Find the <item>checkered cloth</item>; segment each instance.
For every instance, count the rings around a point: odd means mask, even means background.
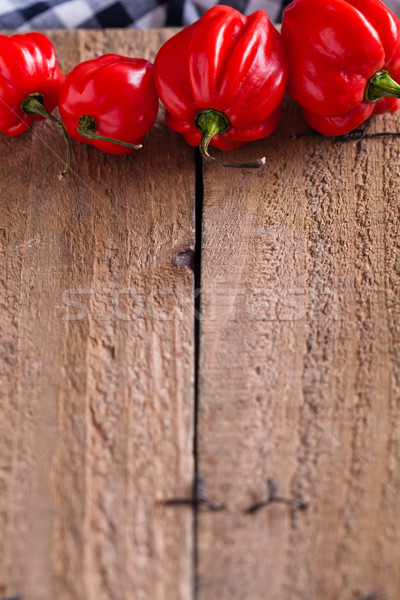
[[[218,3],[210,0],[58,0],[0,0],[0,29],[23,31],[44,29],[75,28],[133,27],[141,28],[188,25],[195,21],[212,6]],[[245,14],[249,14],[260,8],[266,11],[273,22],[279,22],[282,10],[282,6],[288,4],[290,0],[233,0],[229,2],[220,2],[232,6]]]
[[[217,3],[210,0],[57,0],[0,0],[0,29],[7,29],[25,31],[42,29],[75,28],[131,27],[142,28],[187,25],[197,20],[204,12]],[[245,14],[250,14],[260,8],[266,11],[271,21],[278,24],[281,20],[283,10],[290,0],[231,0],[219,2],[230,5]],[[386,5],[400,16],[400,0],[387,0]]]

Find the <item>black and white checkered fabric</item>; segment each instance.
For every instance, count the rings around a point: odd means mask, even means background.
[[[78,28],[131,27],[142,28],[187,25],[194,22],[207,10],[217,3],[211,0],[49,0],[0,0],[0,29],[27,31],[43,29]],[[290,0],[230,0],[218,2],[232,6],[244,14],[250,14],[260,8],[266,11],[271,21],[277,23],[281,21],[282,13],[285,6],[289,4]],[[400,0],[386,0],[386,4],[395,14],[400,15]]]
[[[0,0],[0,29],[27,31],[44,29],[75,28],[133,27],[142,28],[187,25],[195,21],[212,6],[219,3],[210,0],[58,0]],[[232,6],[245,14],[250,14],[261,7],[266,11],[273,22],[279,22],[283,6],[291,0],[233,0],[229,2],[219,2]]]

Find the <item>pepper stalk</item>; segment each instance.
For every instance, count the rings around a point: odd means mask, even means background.
[[[60,178],[64,177],[69,172],[71,161],[71,150],[69,137],[63,123],[48,112],[44,106],[44,98],[42,94],[38,93],[32,93],[24,99],[21,105],[21,110],[27,115],[37,114],[51,121],[57,125],[63,134],[66,144],[67,154],[65,166],[63,170],[60,174]]]
[[[230,125],[229,121],[225,115],[222,112],[211,109],[200,111],[195,118],[195,125],[201,132],[201,140],[199,148],[202,156],[206,161],[212,162],[226,167],[243,168],[258,168],[266,163],[266,158],[264,157],[255,161],[246,163],[233,163],[221,161],[210,155],[208,150],[210,142],[214,136],[225,133],[229,129]]]
[[[141,144],[137,145],[112,138],[95,133],[97,126],[96,120],[92,116],[88,115],[82,115],[78,120],[78,126],[77,130],[79,134],[88,139],[92,140],[96,140],[110,142],[114,143],[134,149],[138,149],[143,148]]]
[[[384,97],[389,97],[400,98],[400,85],[394,80],[391,77],[386,69],[378,71],[368,80],[364,95],[367,102],[377,102]]]

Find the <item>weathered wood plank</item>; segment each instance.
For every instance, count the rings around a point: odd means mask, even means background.
[[[202,307],[198,434],[199,471],[205,475],[207,496],[226,505],[225,512],[202,512],[198,523],[199,599],[284,600],[332,598],[359,599],[376,589],[382,598],[397,599],[399,586],[399,320],[398,297],[399,268],[398,143],[371,140],[342,146],[319,138],[293,139],[293,132],[306,129],[296,108],[288,101],[282,126],[274,137],[236,153],[243,161],[267,152],[269,165],[260,173],[206,168],[202,268]],[[14,140],[3,137],[0,146],[0,336],[0,594],[20,594],[25,598],[80,598],[191,599],[193,528],[191,509],[162,508],[157,501],[170,496],[189,496],[192,484],[193,364],[193,282],[190,272],[172,265],[171,257],[193,244],[194,160],[184,141],[160,124],[152,131],[142,152],[130,157],[111,157],[75,143],[72,175],[60,184],[56,178],[64,156],[63,139],[47,124],[40,124],[31,132]],[[51,32],[65,71],[81,60],[109,51],[152,58],[168,32]],[[267,496],[266,479],[273,477],[280,495],[299,497],[309,504],[304,513],[278,504],[248,516],[245,507]],[[394,116],[377,119],[375,128],[399,126]]]
[[[50,124],[37,124],[33,131],[15,139],[1,138],[0,225],[1,384],[0,421],[0,593],[34,600],[49,598],[189,600],[192,596],[193,521],[190,510],[177,511],[164,508],[158,502],[168,496],[190,494],[193,476],[193,291],[192,272],[171,264],[175,255],[193,244],[194,155],[179,136],[167,131],[160,118],[139,154],[115,158],[74,142],[72,172],[62,183],[56,179],[64,157],[63,139]],[[151,58],[170,32],[124,31],[96,32],[49,32],[65,72],[81,61],[108,52]]]
[[[399,412],[399,322],[398,295],[399,269],[399,148],[397,140],[368,140],[343,144],[319,137],[294,138],[293,133],[307,130],[298,109],[288,99],[279,131],[271,138],[235,155],[240,160],[267,154],[267,166],[260,172],[223,171],[213,166],[205,166],[202,274],[202,306],[200,363],[199,470],[205,476],[209,498],[227,505],[225,512],[202,512],[199,519],[199,599],[242,600],[359,599],[377,589],[381,598],[398,599],[400,547]],[[277,503],[250,515],[242,513],[246,507],[267,497],[266,478],[274,478],[281,496],[302,498],[309,506],[304,512]],[[377,117],[373,129],[399,129],[399,117]]]

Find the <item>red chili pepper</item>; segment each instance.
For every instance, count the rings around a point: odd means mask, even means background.
[[[355,129],[373,113],[395,112],[399,108],[400,87],[398,83],[400,79],[400,20],[379,0],[295,0],[285,9],[282,26],[282,36],[289,60],[288,92],[302,107],[306,120],[315,130],[328,135],[343,135]]]
[[[49,119],[57,124],[62,131],[67,141],[67,136],[64,128],[60,122],[49,113],[57,106],[58,99],[64,80],[64,76],[57,63],[55,50],[50,40],[40,33],[30,33],[23,35],[18,34],[12,36],[0,35],[0,131],[10,136],[18,136],[30,128],[34,120]],[[69,153],[67,163],[62,175],[68,171],[69,163]]]
[[[149,61],[139,58],[130,58],[114,54],[107,54],[97,58],[80,63],[67,76],[59,101],[59,110],[68,133],[81,142],[92,144],[101,150],[112,154],[121,155],[129,153],[141,146],[145,136],[156,120],[158,111],[158,99],[153,80],[153,66]]]
[[[286,84],[287,66],[280,35],[270,22],[265,12],[260,10],[247,17],[227,6],[215,6],[209,10],[197,21],[174,36],[163,45],[157,55],[154,65],[154,74],[157,91],[166,108],[166,123],[172,129],[183,134],[189,144],[200,147],[203,158],[224,164],[208,155],[208,144],[213,145],[223,150],[239,148],[246,142],[268,136],[276,128],[281,112],[281,104]],[[264,159],[244,166],[257,166],[264,163]],[[243,166],[235,164],[227,166]]]

